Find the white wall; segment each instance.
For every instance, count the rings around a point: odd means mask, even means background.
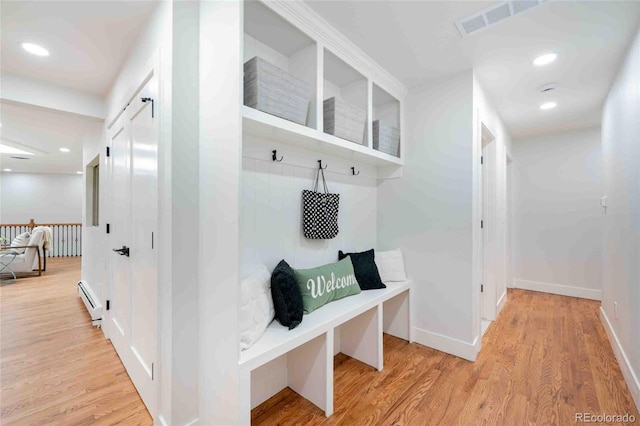
[[[81,276],[101,299],[103,307],[108,296],[108,256],[112,254],[108,236],[105,232],[105,225],[115,213],[109,210],[108,162],[105,153],[108,136],[107,127],[128,102],[151,69],[159,80],[159,91],[156,108],[160,123],[159,142],[159,180],[160,208],[158,245],[159,253],[159,358],[158,362],[159,392],[158,413],[152,413],[157,422],[160,415],[166,424],[185,424],[198,417],[198,403],[197,362],[192,361],[197,347],[197,330],[188,334],[189,326],[174,327],[174,309],[183,309],[179,304],[173,305],[172,254],[171,194],[173,183],[171,179],[171,114],[173,9],[174,2],[159,2],[157,6],[115,80],[105,100],[107,121],[99,132],[86,140],[83,151],[83,160],[85,166],[100,154],[104,173],[101,173],[101,227],[84,227],[84,252]],[[183,312],[188,313],[192,325],[197,319],[197,295],[190,305],[185,304]],[[185,340],[178,342],[174,341],[174,331],[185,336]],[[190,357],[190,361],[181,362],[184,356]]]
[[[36,223],[80,223],[82,219],[83,203],[83,175],[21,173],[3,172],[1,176],[2,182],[0,223],[27,224],[32,217]]]
[[[473,228],[472,224],[474,181],[472,166],[473,148],[473,101],[472,96],[473,80],[471,71],[457,75],[412,88],[406,100],[405,110],[405,165],[402,178],[380,181],[378,193],[378,248],[382,250],[400,247],[403,251],[408,275],[415,281],[412,300],[414,316],[414,338],[416,342],[473,360],[477,351],[476,331],[473,326]]]
[[[338,249],[346,252],[367,250],[376,247],[377,189],[376,170],[369,166],[290,147],[245,136],[243,140],[242,206],[241,227],[241,273],[246,276],[256,265],[265,264],[270,271],[284,258],[293,268],[308,268],[338,261]],[[333,240],[310,240],[305,238],[302,232],[302,190],[311,189],[315,178],[318,159],[322,159],[329,191],[340,194],[339,219],[339,233]],[[283,162],[272,162],[271,149],[278,149],[278,156],[284,156]],[[350,166],[355,166],[360,175],[352,176]]]
[[[602,193],[602,165],[600,128],[589,128],[515,141],[513,148],[514,162],[514,287],[599,300],[601,295],[602,209],[599,204]]]
[[[607,208],[604,217],[602,292],[602,318],[610,338],[612,346],[637,407],[640,408],[640,203],[640,122],[640,39],[640,32],[634,42],[609,94],[604,107],[602,129],[602,143],[604,188],[603,195],[607,195]]]
[[[240,412],[238,357],[239,209],[241,158],[241,94],[242,4],[238,2],[211,1],[207,2],[185,1],[181,2],[160,2],[122,69],[107,97],[107,126],[132,97],[151,70],[160,83],[155,105],[159,123],[159,232],[158,239],[159,261],[159,352],[158,356],[159,412],[152,414],[156,423],[177,425],[188,424],[237,424]],[[89,266],[95,262],[107,266],[110,253],[108,238],[96,233],[91,241],[104,241],[102,250],[83,264],[83,278],[93,281],[101,279]],[[88,142],[85,147],[85,164],[104,151],[108,134],[106,128],[99,143]],[[117,212],[109,212],[107,195],[105,222]],[[222,205],[226,206],[219,215],[212,214]],[[103,290],[103,302],[108,294]]]

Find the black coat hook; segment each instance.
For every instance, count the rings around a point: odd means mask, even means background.
[[[276,162],[281,162],[283,160],[283,156],[282,155],[280,159],[277,159],[277,150],[273,150],[272,153],[272,160]]]
[[[352,173],[352,175],[356,176],[360,174],[360,172],[359,170],[356,174],[355,169],[355,167],[351,167]]]
[[[327,169],[328,166],[326,166],[323,168],[322,165],[322,160],[318,160],[319,165],[319,169],[322,169],[322,170]]]

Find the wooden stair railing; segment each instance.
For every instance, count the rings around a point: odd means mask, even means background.
[[[51,228],[52,232],[52,237],[50,249],[45,253],[45,257],[59,257],[82,256],[82,223],[36,223],[34,219],[30,219],[29,223],[23,224],[0,224],[0,235],[6,238],[9,244],[17,235],[26,232],[32,232],[35,227],[40,226],[46,226]]]

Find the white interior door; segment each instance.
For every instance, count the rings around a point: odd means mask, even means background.
[[[131,379],[150,413],[155,417],[157,402],[157,387],[154,381],[157,352],[157,265],[156,247],[157,243],[157,124],[154,117],[153,102],[140,99],[152,99],[155,80],[150,80],[130,103],[114,127],[111,143],[112,170],[112,193],[110,246],[113,250],[110,254],[112,277],[110,282],[108,319],[109,323],[109,336]]]

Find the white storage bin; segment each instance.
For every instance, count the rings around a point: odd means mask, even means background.
[[[264,60],[256,56],[244,64],[244,104],[248,106],[273,115],[304,125],[306,124],[311,92],[310,84],[293,76]]]
[[[323,128],[324,132],[363,145],[366,119],[366,111],[352,105],[347,102],[337,98],[333,97],[323,101],[323,111],[324,117]]]
[[[373,123],[373,148],[377,150],[399,158],[399,152],[400,130],[380,120],[375,120]]]

